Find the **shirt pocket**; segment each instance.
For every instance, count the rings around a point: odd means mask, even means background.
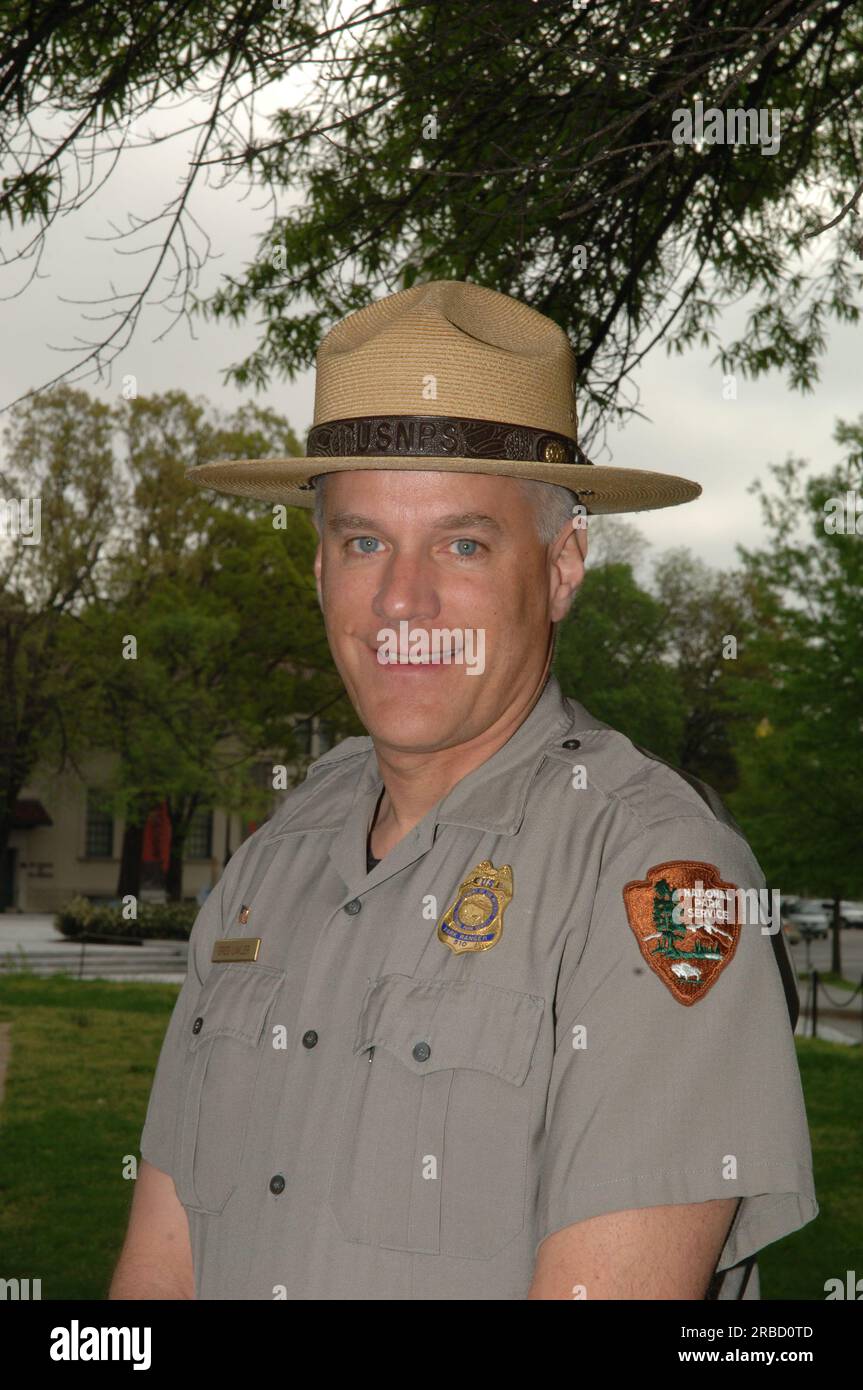
[[[361,1011],[328,1192],[329,1205],[345,1239],[391,1249],[488,1260],[519,1234],[524,1227],[527,1155],[533,1088],[526,1085],[545,1007],[544,998],[473,981],[423,981],[390,974],[371,982]]]
[[[257,964],[226,963],[213,965],[194,1007],[183,1063],[180,1104],[177,1118],[175,1184],[179,1199],[185,1207],[210,1214],[219,1214],[236,1186],[259,1069],[266,1044],[266,1018],[284,980],[286,972]]]

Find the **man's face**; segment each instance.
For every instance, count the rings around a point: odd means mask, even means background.
[[[528,703],[546,667],[552,624],[567,614],[571,594],[582,578],[584,535],[567,524],[549,547],[538,541],[532,506],[515,479],[499,476],[365,469],[328,475],[325,498],[325,522],[315,561],[318,594],[334,661],[362,723],[379,744],[406,751],[432,751],[468,742]],[[380,648],[404,657],[412,650],[426,658],[421,664],[378,661]],[[443,654],[448,650],[456,658],[447,663]]]

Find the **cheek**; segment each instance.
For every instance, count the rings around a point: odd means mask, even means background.
[[[509,574],[497,584],[490,597],[489,612],[494,613],[499,626],[513,630],[520,630],[544,623],[548,606],[547,579],[544,571],[540,572],[531,567],[525,567],[513,575]]]
[[[526,626],[540,620],[547,610],[548,594],[548,578],[545,569],[539,569],[528,558],[523,565],[509,557],[506,563],[491,567],[480,576],[476,574],[451,575],[448,583],[441,585],[439,590],[446,614],[464,614],[464,621],[478,626],[483,623],[499,631]]]
[[[322,565],[321,582],[326,601],[327,612],[333,617],[356,610],[375,592],[371,574],[360,566],[346,566],[339,562],[341,558],[337,555],[331,558],[325,558]]]

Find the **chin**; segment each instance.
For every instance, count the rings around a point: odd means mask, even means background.
[[[408,696],[366,700],[360,710],[362,720],[370,736],[381,742],[394,747],[424,751],[444,746],[465,736],[469,706],[466,704],[462,718],[451,700],[443,701],[439,698],[422,699]]]

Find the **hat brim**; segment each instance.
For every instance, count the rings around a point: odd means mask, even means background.
[[[526,460],[476,459],[425,456],[398,457],[354,457],[278,458],[211,461],[186,469],[186,477],[197,486],[210,488],[220,492],[311,509],[314,505],[314,488],[306,486],[315,475],[362,470],[433,471],[461,474],[479,473],[540,481],[572,489],[583,501],[587,514],[611,514],[659,509],[692,501],[702,493],[701,485],[675,475],[613,466],[543,463]]]

